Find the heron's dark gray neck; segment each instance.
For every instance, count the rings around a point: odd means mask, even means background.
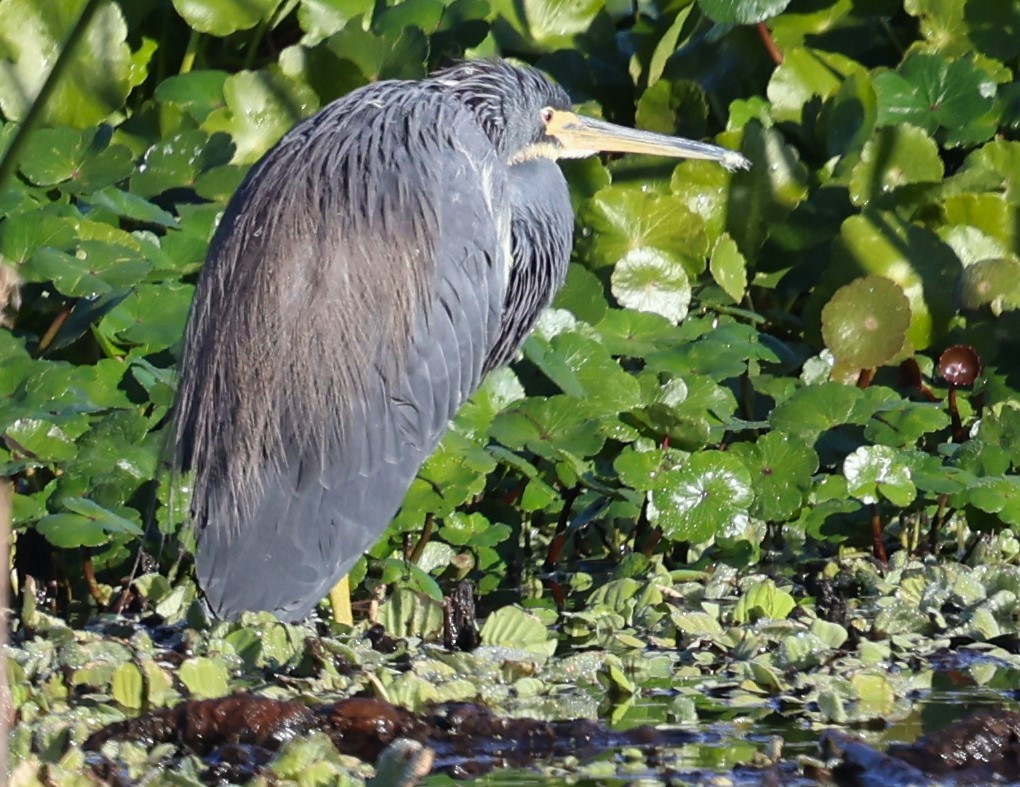
[[[486,370],[508,363],[532,330],[542,310],[549,305],[565,280],[572,246],[574,220],[566,182],[558,166],[551,160],[539,158],[520,162],[510,168],[511,233],[513,261],[509,276],[499,336],[486,361]]]

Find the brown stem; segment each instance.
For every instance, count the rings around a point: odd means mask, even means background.
[[[573,504],[580,493],[580,486],[576,485],[565,493],[563,505],[551,543],[543,567],[543,571],[548,573],[554,570],[559,560],[566,541],[566,531],[572,511]]]
[[[782,52],[778,47],[771,32],[764,22],[760,22],[756,24],[756,29],[763,44],[770,57],[777,66],[782,64],[784,59]]]
[[[883,567],[887,567],[888,557],[884,544],[883,535],[883,527],[877,502],[871,505],[871,524],[873,544],[873,553],[875,558],[880,562]]]
[[[425,547],[429,541],[433,532],[434,526],[434,514],[431,512],[426,515],[425,520],[420,537],[413,548],[407,556],[408,561],[413,564],[417,564],[421,557]]]
[[[106,601],[95,577],[94,569],[90,552],[86,548],[83,569],[84,578],[90,595],[95,602],[101,607],[105,606]]]
[[[948,406],[952,426],[953,442],[960,443],[966,442],[966,436],[958,410],[957,395],[957,390],[956,386],[950,383],[948,394]]]
[[[634,545],[634,550],[639,552],[649,558],[660,542],[663,534],[660,527],[651,527],[648,518],[648,500],[647,496],[642,506],[637,526],[635,530]]]
[[[874,379],[876,371],[873,367],[868,369],[862,369],[859,374],[857,382],[857,388],[864,389],[868,388]]]
[[[73,307],[72,305],[66,305],[54,319],[40,340],[35,353],[37,357],[41,356],[51,345],[57,334],[70,315]]]

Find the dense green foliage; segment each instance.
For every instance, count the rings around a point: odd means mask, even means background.
[[[707,162],[666,163],[636,158],[566,163],[577,214],[577,243],[568,283],[513,367],[491,375],[417,479],[391,532],[373,551],[370,580],[395,581],[409,573],[404,559],[427,521],[435,530],[410,572],[412,584],[437,599],[436,576],[471,575],[483,594],[533,573],[557,531],[567,544],[560,565],[630,554],[618,570],[636,575],[658,554],[672,567],[704,559],[753,566],[768,547],[823,554],[842,542],[869,544],[879,528],[913,549],[949,533],[998,531],[1020,523],[1018,352],[1020,169],[1019,11],[1010,0],[805,0],[794,2],[553,2],[549,0],[412,0],[391,5],[367,0],[136,0],[101,3],[0,191],[0,255],[23,284],[0,340],[0,462],[15,484],[16,561],[21,573],[56,579],[61,600],[89,601],[79,566],[86,557],[101,578],[92,593],[102,598],[125,572],[151,507],[162,535],[177,534],[185,508],[159,464],[179,345],[195,278],[216,218],[248,166],[299,118],[372,79],[419,77],[454,57],[503,53],[536,63],[569,89],[582,110],[645,128],[716,140],[746,153],[755,167],[733,175]],[[0,8],[0,98],[4,140],[12,140],[83,1],[7,0]],[[973,369],[939,369],[938,357],[953,344]]]
[[[890,739],[911,738],[932,694],[968,683],[976,698],[996,700],[1016,687],[1020,540],[1020,260],[1020,8],[1014,0],[180,0],[1,0],[0,22],[0,220],[0,466],[14,486],[14,573],[21,595],[8,667],[18,724],[10,739],[19,783],[84,784],[82,742],[97,726],[190,697],[215,697],[240,688],[309,701],[373,692],[416,710],[438,700],[479,700],[501,713],[679,723],[735,722],[727,742],[645,763],[639,753],[579,768],[590,779],[747,762],[759,751],[739,726],[902,723]],[[630,158],[566,162],[578,223],[569,281],[514,365],[490,376],[421,473],[392,529],[355,572],[362,593],[387,585],[376,619],[405,643],[384,655],[356,628],[285,625],[265,614],[213,625],[200,616],[187,568],[186,483],[171,480],[161,462],[180,342],[194,283],[218,216],[248,167],[299,118],[372,79],[417,78],[452,58],[501,54],[536,64],[568,88],[582,111],[641,128],[714,140],[747,154],[754,168],[732,175],[714,164]],[[317,737],[293,742],[268,765],[274,783],[331,784],[367,772]],[[186,752],[125,742],[104,750],[124,780],[196,784],[209,764]],[[480,649],[462,654],[423,644],[443,626],[442,593],[466,575],[486,598]],[[153,557],[134,586],[148,615],[142,622],[93,615],[121,588],[140,542]],[[33,100],[62,51],[61,77],[33,110]],[[70,52],[65,41],[84,7],[93,17]]]

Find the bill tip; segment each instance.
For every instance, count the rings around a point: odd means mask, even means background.
[[[751,161],[737,151],[727,150],[719,160],[723,167],[730,171],[745,170],[751,168]]]

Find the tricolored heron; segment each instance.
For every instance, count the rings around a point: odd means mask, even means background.
[[[187,328],[175,419],[175,459],[178,470],[193,472],[191,516],[196,525],[198,577],[213,613],[232,618],[246,610],[270,610],[286,619],[304,618],[386,529],[420,467],[486,372],[510,360],[565,280],[574,224],[567,185],[554,160],[611,151],[709,159],[733,169],[749,164],[741,154],[712,145],[627,129],[573,114],[568,94],[538,71],[499,60],[463,62],[420,81],[384,81],[355,90],[297,125],[253,167],[223,214],[199,280]]]

